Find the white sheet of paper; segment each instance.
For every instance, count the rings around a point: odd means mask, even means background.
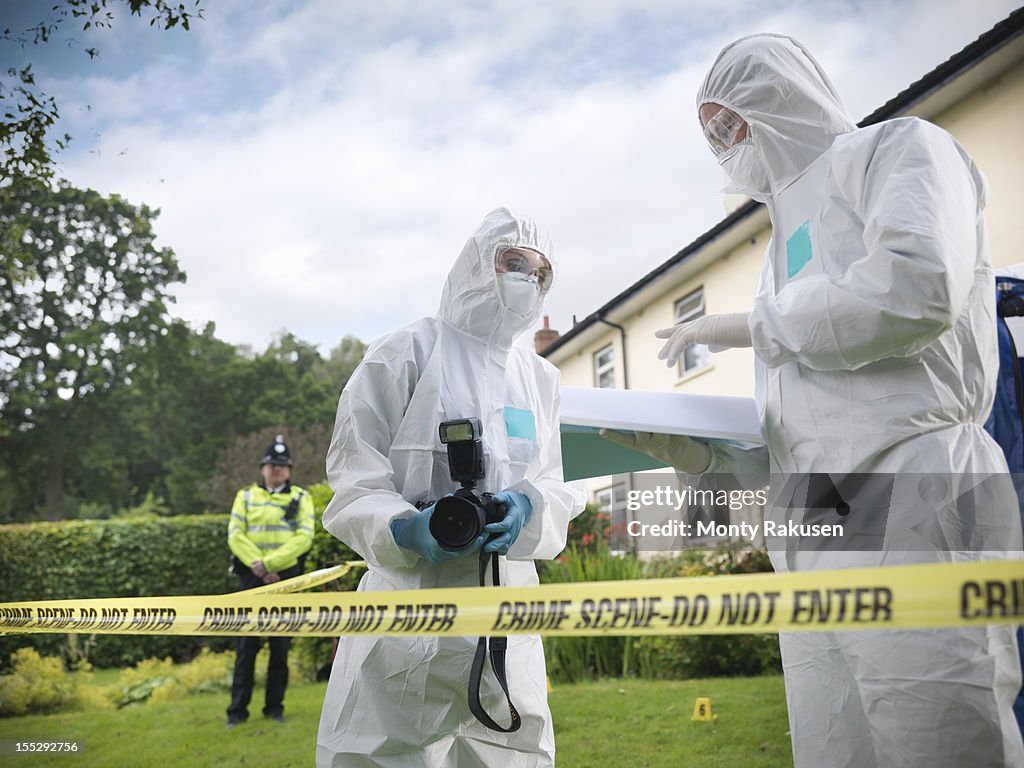
[[[578,387],[561,387],[560,421],[563,425],[685,435],[702,438],[736,441],[744,443],[763,444],[756,407],[753,398],[703,395],[684,393]]]

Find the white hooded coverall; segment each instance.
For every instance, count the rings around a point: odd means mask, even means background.
[[[892,473],[896,479],[884,545],[872,551],[771,551],[777,571],[1009,556],[1020,547],[1020,525],[1003,455],[982,426],[993,404],[998,359],[991,270],[984,225],[985,181],[968,155],[948,133],[923,120],[904,117],[857,130],[820,66],[798,42],[778,35],[756,35],[731,43],[719,55],[698,94],[697,107],[711,102],[730,108],[747,122],[750,142],[722,154],[723,166],[735,183],[727,190],[745,193],[766,203],[774,227],[748,323],[756,359],[756,395],[767,449],[745,452],[714,445],[709,473],[738,473],[752,486],[788,477],[798,473]],[[963,629],[784,634],[780,637],[796,768],[1023,766],[1024,750],[1010,707],[1021,678],[1012,629],[1004,625]],[[994,473],[1003,500],[978,506],[968,528],[954,501],[966,486]],[[775,495],[765,518],[786,519]]]
[[[531,221],[514,217],[506,208],[492,211],[464,247],[448,277],[438,314],[416,322],[374,343],[342,393],[327,462],[328,477],[335,494],[323,516],[324,527],[359,553],[369,566],[359,591],[479,587],[478,553],[434,565],[396,544],[388,526],[396,518],[414,516],[416,502],[435,500],[455,490],[437,428],[442,421],[472,417],[481,419],[486,477],[475,487],[477,492],[517,491],[527,496],[532,506],[531,517],[499,566],[502,585],[525,586],[539,583],[533,559],[556,557],[565,546],[568,521],[584,509],[582,493],[563,483],[559,426],[559,377],[557,369],[529,350],[511,346],[514,339],[536,322],[541,311],[541,296],[526,316],[507,310],[499,296],[494,262],[498,251],[515,246],[535,249],[551,259],[550,244]],[[317,766],[488,767],[553,766],[554,740],[547,700],[544,651],[539,636],[512,635],[508,638],[507,667],[511,698],[523,720],[520,730],[510,734],[489,730],[474,718],[467,704],[468,677],[478,638],[349,636],[340,639],[322,711],[317,743]],[[486,663],[481,695],[484,708],[501,723],[507,720],[507,703]]]

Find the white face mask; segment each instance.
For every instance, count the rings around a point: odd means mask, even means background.
[[[756,146],[748,142],[744,142],[734,146],[719,157],[719,162],[736,186],[736,191],[751,195],[768,196],[771,191],[770,182],[766,165],[761,154]]]
[[[520,317],[526,317],[533,311],[540,299],[540,290],[538,280],[535,276],[509,272],[510,273],[498,273],[498,289],[503,306]]]

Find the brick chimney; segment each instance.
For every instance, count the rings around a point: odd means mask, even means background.
[[[537,354],[542,354],[547,347],[560,337],[560,333],[556,330],[549,328],[549,316],[544,316],[544,324],[543,328],[535,333],[535,350]]]

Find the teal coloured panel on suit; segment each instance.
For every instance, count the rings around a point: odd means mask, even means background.
[[[505,414],[506,432],[509,437],[536,440],[536,428],[535,417],[533,411],[506,406],[504,410]]]
[[[795,275],[811,260],[813,255],[809,230],[809,221],[805,221],[786,242],[787,264],[787,277],[791,278]]]

